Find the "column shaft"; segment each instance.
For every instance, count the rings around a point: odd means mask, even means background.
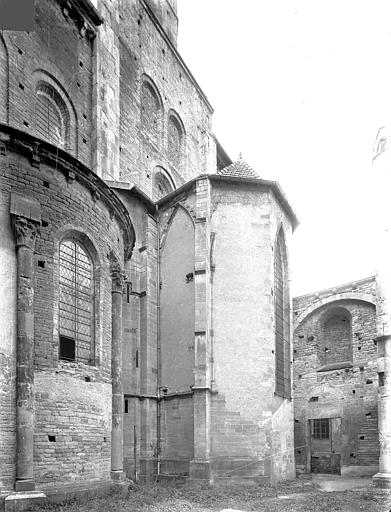
[[[378,419],[380,447],[379,468],[379,472],[374,477],[374,484],[380,487],[391,488],[391,336],[381,336],[377,338],[378,350],[378,361],[379,381],[378,404]]]
[[[16,234],[17,256],[17,340],[16,363],[16,440],[17,444],[16,463],[16,474],[15,491],[21,491],[34,490],[33,451],[34,423],[34,297],[34,249],[37,224],[24,218],[15,217],[14,224]]]
[[[123,274],[118,270],[112,270],[112,347],[111,369],[112,381],[112,425],[111,448],[111,477],[116,480],[120,480],[124,478],[123,469],[123,397],[122,374],[122,298]]]

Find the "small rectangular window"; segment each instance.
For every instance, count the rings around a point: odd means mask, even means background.
[[[379,387],[381,387],[385,385],[385,372],[379,372],[378,375],[378,383]]]
[[[70,361],[75,361],[75,340],[72,338],[66,336],[60,335],[59,344],[59,358],[63,360]]]
[[[125,399],[124,404],[124,413],[128,413],[128,401],[129,400]]]
[[[311,435],[313,439],[329,439],[330,433],[330,422],[328,418],[322,418],[320,419],[316,419],[312,420],[312,422]]]

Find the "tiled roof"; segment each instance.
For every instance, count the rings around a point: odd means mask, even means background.
[[[222,169],[217,171],[218,175],[235,177],[250,178],[254,178],[261,179],[257,172],[252,169],[251,166],[244,161],[242,156],[240,153],[238,160],[226,167]]]

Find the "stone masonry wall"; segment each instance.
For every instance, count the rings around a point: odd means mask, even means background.
[[[38,167],[23,156],[6,149],[4,156],[0,156],[1,223],[6,235],[1,238],[1,262],[8,265],[9,275],[1,284],[11,294],[4,299],[1,295],[1,308],[10,308],[10,312],[1,319],[5,324],[0,343],[4,359],[1,370],[3,384],[1,397],[5,402],[0,413],[1,423],[8,422],[8,427],[1,431],[7,449],[0,452],[0,475],[2,487],[12,489],[15,458],[14,418],[15,334],[15,251],[10,222],[10,193],[17,193],[34,199],[41,204],[42,224],[35,248],[35,294],[34,298],[35,328],[35,424],[34,451],[35,477],[38,483],[45,484],[89,479],[108,478],[110,465],[111,399],[111,283],[108,255],[112,249],[121,262],[124,249],[120,226],[99,197],[94,200],[90,191],[76,179],[67,180],[63,173],[42,161]],[[95,343],[96,365],[92,366],[81,363],[68,363],[58,360],[58,259],[59,241],[68,233],[82,233],[91,243],[97,297],[95,315]],[[98,186],[105,187],[101,181]]]
[[[341,473],[372,474],[376,471],[379,453],[377,422],[377,358],[375,345],[376,327],[375,298],[376,290],[374,277],[294,299],[294,315],[296,319],[296,328],[294,334],[294,373],[295,435],[296,463],[298,471],[310,471],[310,437],[308,419],[341,417]],[[341,325],[344,320],[342,336],[340,329],[327,329],[330,318]]]
[[[51,0],[36,0],[35,30],[29,33],[21,32],[4,31],[3,36],[8,54],[8,64],[9,76],[7,92],[9,125],[37,136],[35,128],[35,102],[36,72],[45,79],[56,82],[73,107],[76,118],[76,125],[71,126],[71,130],[77,134],[76,147],[71,152],[87,166],[91,166],[92,110],[93,42],[87,37],[82,37],[74,21],[63,16],[59,3]],[[2,85],[7,83],[7,77],[1,76]],[[0,119],[0,122],[7,122],[7,119]]]
[[[152,198],[153,173],[156,166],[161,166],[168,171],[177,187],[192,178],[205,172],[214,172],[209,154],[215,154],[215,145],[210,136],[212,111],[203,94],[183,64],[177,53],[158,27],[141,0],[131,2],[127,0],[123,4],[121,15],[120,53],[121,67],[120,103],[121,113],[121,147],[120,151],[121,181],[134,182]],[[159,120],[155,125],[155,132],[148,134],[142,123],[141,87],[145,80],[149,81],[155,89],[159,103]],[[169,136],[169,119],[171,114],[181,121],[184,132],[183,136],[181,166],[176,165],[170,153]]]
[[[292,402],[275,395],[275,357],[273,284],[274,280],[273,255],[272,249],[281,223],[288,243],[291,231],[290,222],[271,192],[266,189],[220,183],[213,184],[211,229],[214,239],[211,260],[212,272],[213,376],[214,388],[218,393],[212,396],[211,427],[211,446],[214,471],[218,476],[240,476],[266,477],[272,480],[293,478],[293,447]]]
[[[182,396],[166,398],[161,403],[161,474],[166,475],[189,476],[189,461],[193,459],[194,449],[193,426],[193,403],[192,396]]]
[[[127,475],[131,478],[139,478],[147,480],[156,473],[157,445],[157,408],[156,403],[158,366],[157,343],[157,232],[156,219],[147,211],[151,204],[145,204],[134,197],[125,184],[123,189],[117,188],[116,192],[123,202],[129,213],[135,230],[136,242],[132,257],[126,268],[127,277],[123,302],[123,386],[125,399],[128,403],[124,419],[124,464]]]
[[[192,387],[194,383],[195,345],[194,339],[195,321],[195,261],[195,234],[194,230],[195,212],[195,197],[193,187],[159,207],[160,279],[160,340],[161,348],[160,369],[161,373],[159,379],[163,394],[160,404],[160,445],[161,475],[189,475],[189,464],[194,454],[194,424]],[[173,333],[173,326],[177,327]],[[171,371],[174,366],[175,372]]]
[[[16,263],[14,238],[9,217],[9,194],[5,189],[5,184],[1,176],[0,187],[0,200],[0,370],[0,444],[2,448],[0,452],[0,488],[11,489],[15,479],[15,454],[16,444],[15,427],[16,423],[15,412],[15,403],[16,399],[15,391],[16,353]],[[3,173],[5,167],[3,157],[0,157],[0,164]]]

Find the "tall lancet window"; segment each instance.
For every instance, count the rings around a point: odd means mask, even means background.
[[[275,393],[281,397],[290,398],[291,394],[291,390],[290,347],[290,319],[289,296],[286,249],[284,235],[281,228],[277,237],[274,252],[274,297],[275,319]]]

